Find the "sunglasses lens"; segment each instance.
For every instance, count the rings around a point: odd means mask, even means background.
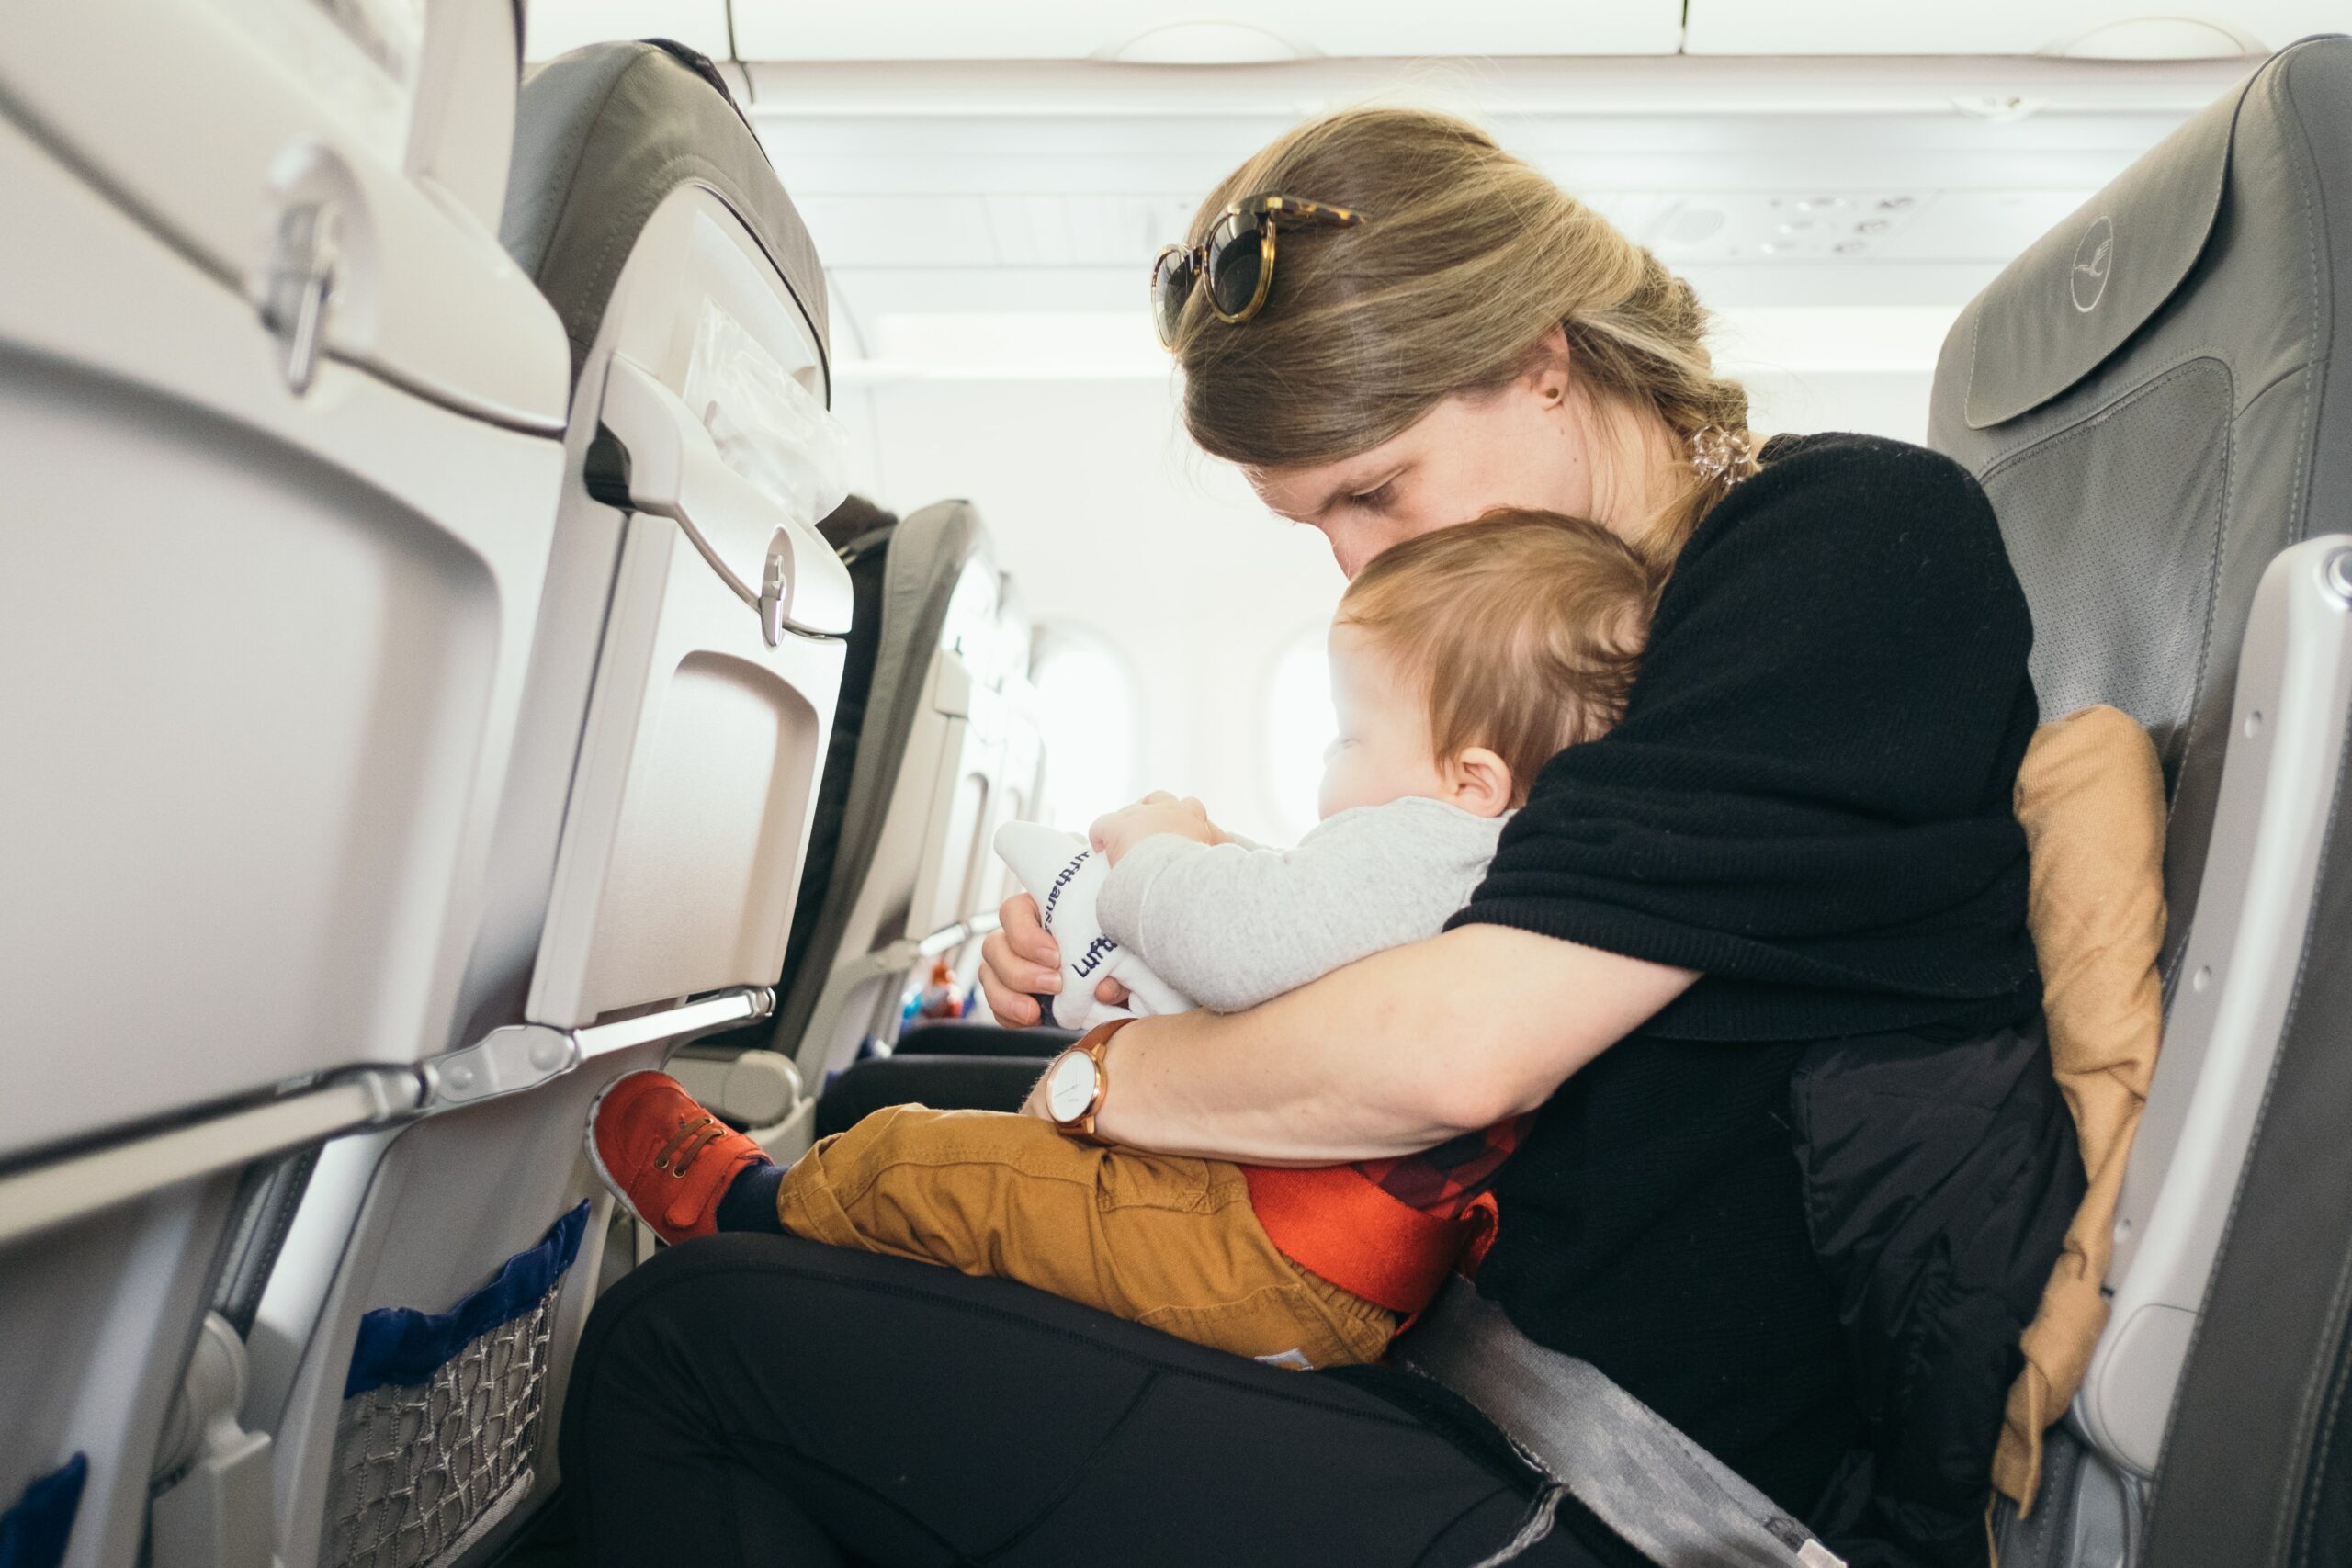
[[[1221,220],[1211,231],[1207,246],[1206,276],[1212,300],[1218,311],[1227,318],[1241,315],[1256,299],[1264,265],[1258,219],[1233,214]]]
[[[1189,255],[1172,249],[1160,254],[1151,274],[1151,303],[1156,328],[1163,346],[1172,346],[1176,340],[1178,324],[1193,283],[1193,265]]]

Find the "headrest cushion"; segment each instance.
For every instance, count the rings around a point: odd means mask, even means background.
[[[1957,329],[1973,333],[1973,343],[1948,344],[1947,354],[1964,349],[1969,367],[1963,416],[1971,428],[1981,429],[2008,421],[2062,394],[2102,364],[2172,296],[2203,251],[2222,200],[2233,128],[2245,93],[2242,87],[2196,115],[2022,254],[1994,281]]]

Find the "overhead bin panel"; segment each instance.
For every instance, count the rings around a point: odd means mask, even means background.
[[[1679,51],[1681,34],[1681,0],[1566,0],[1535,8],[1511,0],[1464,0],[1444,6],[1367,6],[1355,0],[1258,0],[1239,22],[1232,10],[1163,0],[1042,0],[1015,6],[970,5],[969,0],[897,0],[886,6],[848,6],[808,0],[733,0],[734,33],[741,58],[758,61],[1053,60],[1102,59],[1144,63],[1218,64],[1307,58],[1493,55],[1666,55]]]
[[[2267,53],[2309,34],[2342,30],[2348,17],[2342,0],[2234,0],[2172,6],[2147,0],[1985,0],[1965,6],[1888,6],[1882,0],[1689,0],[1685,53],[1740,55],[2072,55],[2086,58],[2159,60]]]
[[[538,62],[588,43],[621,39],[668,38],[722,62],[732,55],[726,0],[532,0],[527,11],[525,52],[526,60]]]

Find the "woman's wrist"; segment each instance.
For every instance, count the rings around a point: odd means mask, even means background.
[[[1122,1042],[1136,1028],[1149,1021],[1137,1019],[1114,1032],[1104,1043],[1099,1059],[1103,1090],[1101,1102],[1096,1108],[1094,1125],[1096,1134],[1109,1142],[1120,1142],[1113,1124],[1105,1125],[1121,1083],[1119,1062]],[[1046,1070],[1034,1082],[1020,1109],[1020,1113],[1059,1123],[1048,1103],[1047,1086],[1053,1064],[1060,1061],[1066,1053],[1059,1053],[1048,1062]]]
[[[1094,1128],[1097,1136],[1112,1144],[1128,1144],[1130,1140],[1121,1135],[1119,1112],[1114,1108],[1125,1092],[1135,1090],[1135,1073],[1129,1070],[1136,1065],[1134,1049],[1130,1042],[1137,1030],[1150,1028],[1158,1020],[1139,1019],[1116,1032],[1106,1043],[1100,1058],[1105,1092],[1095,1114]],[[1136,1097],[1130,1091],[1127,1096],[1131,1101]]]

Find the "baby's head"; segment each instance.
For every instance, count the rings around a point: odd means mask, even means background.
[[[1417,795],[1446,800],[1477,815],[1493,816],[1523,802],[1537,772],[1556,751],[1603,734],[1621,716],[1656,604],[1659,578],[1625,542],[1597,523],[1544,512],[1508,509],[1399,543],[1380,554],[1353,579],[1334,617],[1329,643],[1332,684],[1340,733],[1328,755],[1320,801],[1321,816]]]

